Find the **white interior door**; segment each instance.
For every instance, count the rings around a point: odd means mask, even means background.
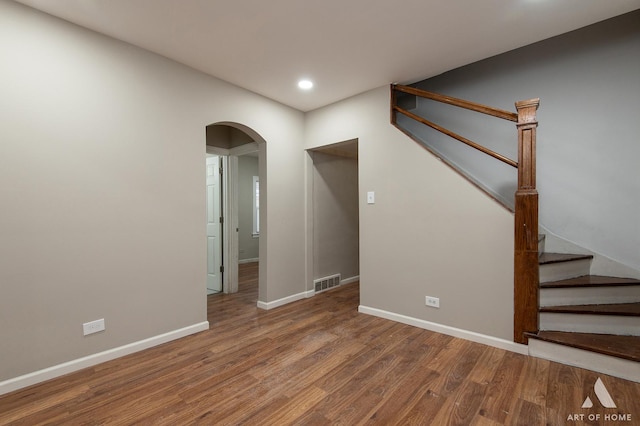
[[[216,156],[212,156],[206,158],[206,204],[207,222],[206,226],[207,230],[207,293],[222,292],[222,274],[221,270],[222,262],[221,213],[220,172],[220,157]]]

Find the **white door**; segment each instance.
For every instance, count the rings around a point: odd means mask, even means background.
[[[216,156],[212,156],[206,158],[206,192],[207,226],[207,294],[209,294],[222,291],[222,274],[221,270],[222,262],[221,215],[220,171],[220,157]]]

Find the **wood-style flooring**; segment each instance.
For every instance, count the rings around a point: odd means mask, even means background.
[[[0,424],[98,425],[102,424],[179,425],[349,425],[366,424],[389,425],[515,425],[640,424],[640,384],[506,351],[358,313],[359,295],[358,284],[351,284],[269,311],[257,310],[257,264],[247,264],[241,268],[239,293],[208,296],[210,330],[77,372],[0,397]],[[603,408],[593,388],[599,376],[618,408]],[[587,396],[594,402],[591,409],[580,408]],[[620,422],[622,415],[632,420]],[[600,420],[589,422],[598,414]]]

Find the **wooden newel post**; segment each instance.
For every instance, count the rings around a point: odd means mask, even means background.
[[[515,230],[514,265],[514,341],[520,343],[527,343],[525,332],[538,332],[539,286],[538,241],[538,194],[536,188],[536,131],[537,125],[536,114],[539,104],[539,99],[528,100],[516,102],[518,117],[517,127],[518,131],[518,187],[515,197]]]

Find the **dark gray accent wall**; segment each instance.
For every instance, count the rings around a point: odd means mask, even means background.
[[[640,140],[637,123],[640,116],[640,10],[465,66],[416,84],[421,88],[513,111],[515,101],[539,97],[541,104],[538,114],[538,186],[540,194],[540,221],[549,230],[566,239],[636,269],[640,269]],[[509,204],[512,200],[516,185],[516,171],[434,131],[418,129],[417,125],[400,119],[411,130],[417,133],[441,155],[457,165]],[[505,155],[517,160],[517,134],[513,123],[464,111],[456,111],[450,106],[434,106],[432,101],[418,100],[417,111],[429,111],[434,121]]]

